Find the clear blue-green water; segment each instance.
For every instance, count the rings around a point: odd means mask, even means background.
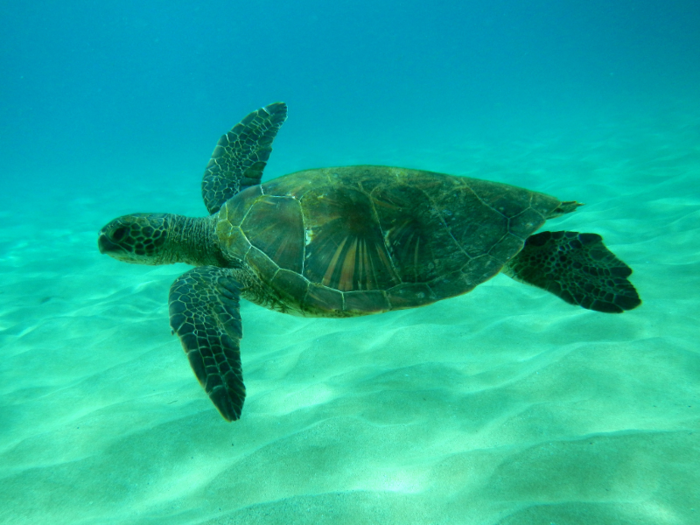
[[[696,2],[415,1],[301,2],[252,2],[5,2],[0,9],[0,459],[0,523],[7,524],[577,524],[692,525],[700,522],[700,329],[700,8]],[[265,180],[305,168],[363,163],[405,166],[507,182],[587,204],[547,227],[597,233],[635,270],[632,278],[645,303],[620,316],[577,309],[544,292],[498,276],[467,295],[419,309],[345,320],[297,318],[244,303],[242,356],[248,396],[241,421],[226,424],[206,398],[168,325],[167,296],[170,283],[188,268],[182,265],[155,267],[124,265],[97,252],[97,231],[115,216],[142,211],[205,215],[198,184],[217,138],[251,110],[277,100],[287,101],[291,113],[276,141]]]

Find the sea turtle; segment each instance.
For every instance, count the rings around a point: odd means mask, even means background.
[[[250,114],[218,141],[203,177],[202,193],[209,215],[200,219],[168,214],[133,214],[114,219],[99,232],[98,250],[124,262],[156,265],[183,262],[196,266],[173,282],[169,296],[170,325],[179,337],[196,376],[223,417],[229,421],[239,419],[245,398],[239,343],[242,336],[239,297],[277,311],[305,316],[350,317],[421,306],[466,293],[501,272],[517,280],[541,287],[568,302],[602,312],[617,313],[637,307],[642,301],[627,278],[633,271],[606,248],[598,234],[563,231],[534,233],[545,221],[576,210],[581,204],[496,182],[395,167],[359,166],[306,170],[261,183],[262,173],[271,152],[271,143],[288,115],[285,103],[273,103]]]

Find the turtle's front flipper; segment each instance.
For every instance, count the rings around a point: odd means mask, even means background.
[[[202,183],[202,193],[205,204],[210,214],[217,212],[224,203],[234,195],[249,186],[260,184],[262,173],[271,152],[271,144],[287,116],[287,105],[281,102],[277,102],[252,112],[226,134],[221,137],[213,152],[205,171]]]
[[[585,308],[608,313],[618,313],[636,308],[641,302],[636,290],[627,278],[633,271],[604,246],[601,236],[595,234],[561,231],[559,232],[543,232],[529,237],[522,251],[505,266],[503,271],[516,280],[542,288],[558,296],[569,303],[579,305]]]
[[[189,271],[178,278],[171,286],[169,298],[170,323],[174,332],[178,335],[192,367],[199,381],[223,417],[230,422],[239,419],[245,398],[245,390],[242,375],[239,342],[242,336],[241,320],[239,310],[239,284],[234,280],[230,270],[209,266],[202,266]]]

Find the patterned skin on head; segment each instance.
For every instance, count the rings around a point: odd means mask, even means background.
[[[120,217],[107,224],[100,232],[98,240],[99,251],[123,262],[138,264],[156,265],[171,262],[166,246],[167,234],[169,226],[168,214],[134,214]]]

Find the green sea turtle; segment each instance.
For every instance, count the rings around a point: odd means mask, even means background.
[[[173,282],[169,296],[170,325],[179,337],[196,376],[223,417],[230,421],[239,419],[245,398],[239,343],[242,336],[239,297],[281,312],[305,316],[350,317],[421,306],[466,293],[501,272],[517,280],[540,287],[573,304],[602,312],[619,313],[642,304],[628,277],[632,270],[605,247],[599,235],[566,231],[534,233],[545,221],[573,211],[582,204],[496,182],[395,167],[359,166],[316,169],[294,173],[261,184],[262,173],[271,152],[271,143],[287,116],[285,103],[275,103],[251,113],[218,141],[203,177],[202,194],[209,215],[200,219],[168,214],[133,214],[114,219],[99,232],[98,250],[124,262],[156,265],[183,262],[196,266]]]

